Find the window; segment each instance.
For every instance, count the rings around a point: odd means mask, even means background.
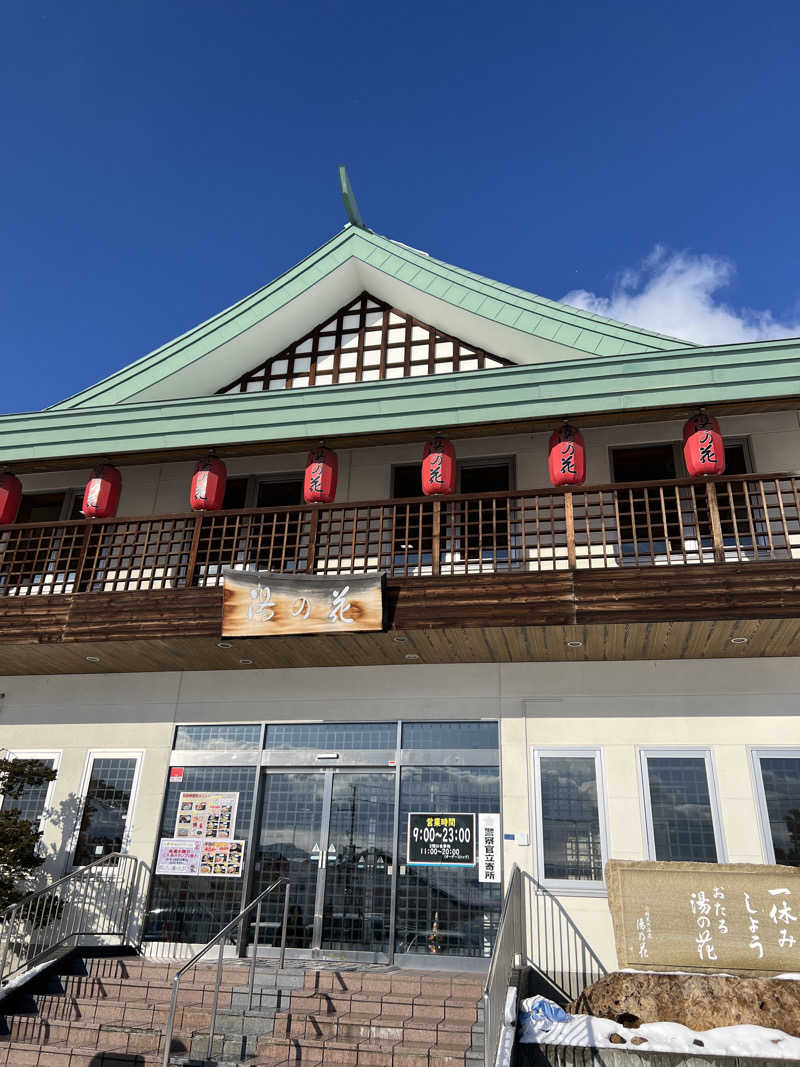
[[[507,499],[490,499],[483,501],[456,501],[447,512],[449,520],[442,518],[441,537],[442,551],[453,559],[476,561],[507,560],[509,555],[509,511]],[[421,504],[409,507],[407,523],[405,511],[399,511],[395,537],[394,551],[396,565],[418,565],[432,563],[433,503],[428,500]],[[512,482],[512,464],[508,459],[459,462],[456,492],[462,494],[502,493],[510,489]],[[392,495],[395,500],[421,496],[421,463],[395,466],[392,471]]]
[[[256,503],[257,507],[298,507],[304,505],[303,490],[304,479],[301,475],[292,477],[260,481],[257,486]]]
[[[660,495],[643,487],[619,493],[619,535],[623,553],[633,552],[633,542],[647,542],[652,535],[654,551],[663,553],[666,549],[665,542],[669,538],[671,551],[679,551],[681,536],[678,496],[674,491],[665,491],[663,501]],[[616,483],[650,482],[655,483],[676,478],[678,474],[676,447],[671,443],[611,449],[612,476]]]
[[[724,856],[710,752],[706,750],[651,750],[641,752],[641,763],[648,858],[664,861],[724,862]]]
[[[477,867],[406,866],[408,812],[455,812],[496,813],[500,811],[500,783],[498,767],[432,766],[402,767],[400,784],[399,827],[399,852],[400,874],[397,885],[396,951],[429,955],[435,953],[481,957],[491,957],[502,905],[502,885],[480,882]]]
[[[397,727],[395,722],[381,723],[332,723],[310,724],[271,724],[267,726],[265,748],[284,751],[331,751],[384,750],[394,752],[396,748]]]
[[[479,722],[460,721],[434,722],[404,722],[402,730],[402,748],[408,750],[445,749],[449,750],[460,749],[480,750],[498,748],[498,724],[494,722]]]
[[[687,487],[667,487],[660,491],[651,487],[630,488],[619,493],[619,536],[623,555],[663,554],[668,551],[679,555],[690,543],[711,551],[712,543],[711,519],[702,483],[697,483],[693,491]],[[614,481],[623,485],[638,482],[657,483],[686,476],[680,444],[664,443],[611,449],[611,468]],[[740,548],[752,547],[752,537],[747,536],[749,513],[758,518],[760,503],[756,498],[746,499],[748,492],[745,485],[735,482],[722,485],[716,494],[724,546],[733,548],[736,544],[734,525],[738,528]],[[725,441],[726,475],[744,475],[751,469],[748,441],[739,439]]]
[[[224,510],[237,510],[253,507],[298,507],[303,505],[303,474],[291,474],[272,477],[240,476],[228,478],[222,506]]]
[[[35,785],[26,785],[19,797],[0,798],[0,807],[6,807],[6,810],[17,810],[21,817],[31,822],[35,828],[42,830],[50,804],[56,779],[50,782],[45,782]],[[35,760],[42,763],[50,769],[58,770],[60,753],[36,751],[15,751],[9,755],[14,759]]]
[[[125,851],[130,834],[130,815],[133,809],[140,754],[90,753],[82,792],[84,801],[73,864],[78,867],[90,863],[109,853]]]
[[[542,881],[557,888],[586,889],[598,890],[603,884],[603,866],[607,855],[605,827],[604,795],[600,750],[562,749],[534,750],[535,816],[539,875]]]
[[[756,785],[765,847],[766,862],[800,867],[800,749],[754,750],[753,755]]]
[[[173,748],[177,750],[216,750],[249,749],[260,746],[261,728],[259,724],[222,724],[220,725],[201,725],[195,726],[179,725],[176,730]]]
[[[461,537],[467,557],[472,560],[486,558],[491,560],[508,559],[508,503],[507,499],[495,500],[490,499],[483,501],[465,501],[462,506],[461,520],[463,524]],[[511,489],[511,464],[506,460],[471,462],[459,465],[460,492],[466,494],[501,493]]]
[[[393,561],[395,568],[406,568],[432,564],[433,557],[433,504],[430,499],[420,504],[397,508],[394,528]],[[392,472],[392,499],[418,498],[422,496],[421,479],[421,463],[393,467]]]
[[[233,477],[227,479],[222,506],[222,510],[238,510],[248,506],[248,492],[250,480],[247,476],[242,477]]]
[[[23,493],[16,521],[18,524],[40,522],[55,522],[83,518],[81,513],[82,499],[82,492],[77,490]]]

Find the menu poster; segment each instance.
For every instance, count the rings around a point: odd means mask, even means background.
[[[175,838],[198,838],[205,841],[212,840],[229,841],[234,837],[239,796],[239,792],[180,792],[175,830]]]
[[[199,872],[203,847],[203,842],[199,840],[191,840],[162,838],[159,843],[159,849],[155,874],[161,875],[171,875],[196,876]]]
[[[237,878],[242,876],[244,865],[244,855],[246,842],[242,840],[229,842],[207,841],[202,843],[202,856],[200,862],[200,875]]]

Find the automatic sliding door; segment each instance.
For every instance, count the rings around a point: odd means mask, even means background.
[[[290,900],[287,930],[287,948],[312,949],[323,814],[325,772],[307,772],[269,772],[265,777],[256,860],[254,897],[281,876],[291,880]],[[283,893],[275,893],[266,899],[262,908],[262,921],[258,941],[262,945],[279,946],[283,909]]]
[[[388,952],[390,930],[395,776],[393,772],[365,772],[333,771],[329,825],[327,843],[321,949],[326,950]]]

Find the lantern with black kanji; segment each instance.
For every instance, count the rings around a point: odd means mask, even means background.
[[[455,450],[451,442],[445,438],[438,435],[426,442],[423,453],[422,472],[421,478],[423,495],[430,496],[451,494],[455,491],[456,481],[456,459]]]
[[[0,526],[13,524],[17,516],[22,494],[22,485],[19,479],[11,473],[0,473]]]
[[[575,485],[583,484],[586,477],[586,461],[584,439],[579,430],[565,422],[562,427],[553,432],[549,440],[549,474],[551,482],[554,486]]]
[[[725,473],[725,453],[723,440],[717,420],[702,410],[687,420],[683,430],[683,447],[685,464],[690,477],[697,478]]]
[[[321,446],[308,454],[304,480],[304,501],[309,504],[316,503],[328,504],[333,502],[335,498],[338,478],[338,458],[334,450]]]
[[[222,507],[225,493],[227,478],[227,470],[225,464],[215,456],[210,455],[204,460],[198,461],[194,469],[190,493],[190,506],[193,511],[219,511]]]
[[[118,469],[109,464],[103,464],[93,470],[86,487],[83,499],[82,514],[88,518],[110,518],[115,516],[118,506],[121,489],[121,475]]]

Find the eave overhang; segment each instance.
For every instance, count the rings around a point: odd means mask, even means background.
[[[688,347],[688,343],[592,314],[492,280],[435,259],[425,253],[363,229],[349,226],[272,282],[179,337],[79,393],[53,406],[53,410],[103,407],[112,404],[207,395],[304,334],[310,325],[327,317],[364,289],[435,327],[519,364],[575,359],[588,354],[600,356]],[[220,378],[220,361],[226,369]]]
[[[0,461],[29,469],[41,469],[104,456],[131,462],[144,454],[176,457],[213,446],[229,454],[237,450],[285,451],[324,438],[333,442],[353,442],[424,434],[433,430],[495,433],[568,417],[624,422],[643,412],[647,417],[707,405],[717,410],[749,404],[794,407],[800,397],[800,339],[577,359],[562,362],[438,376],[274,392],[196,397],[183,399],[48,410],[0,417]]]

